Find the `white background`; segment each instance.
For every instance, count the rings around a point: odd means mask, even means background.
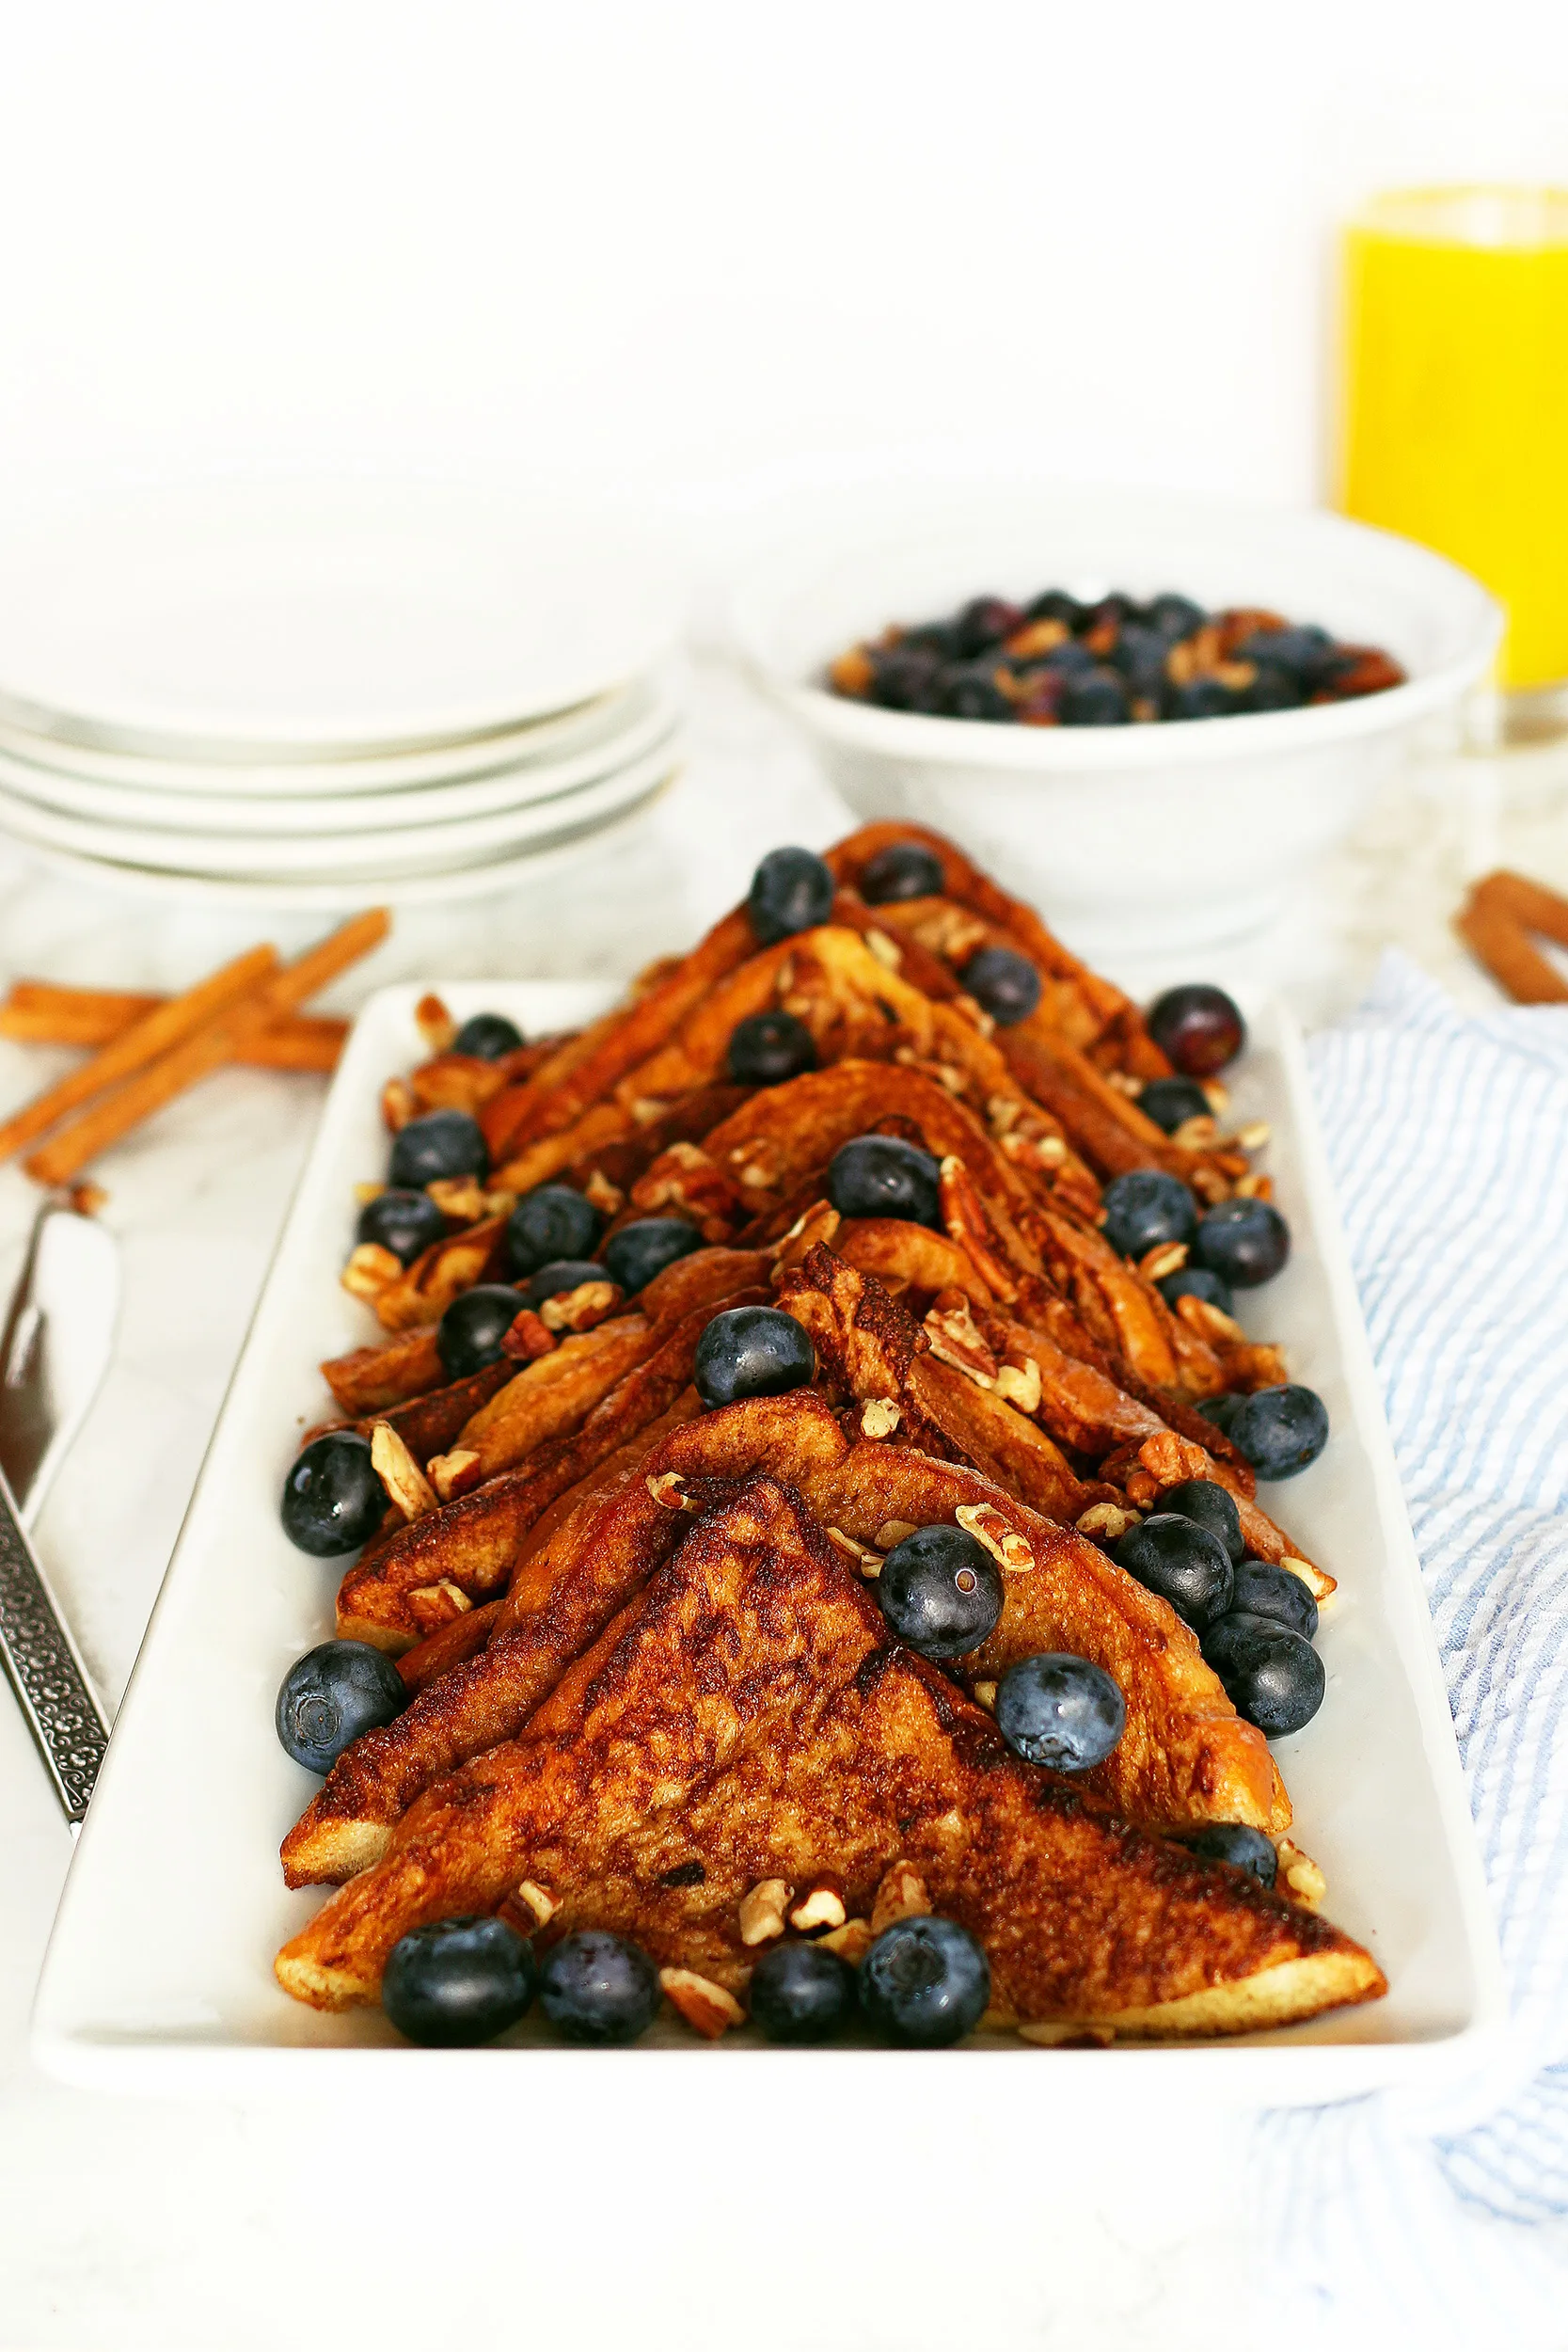
[[[1307,500],[1324,485],[1333,225],[1378,183],[1472,174],[1568,178],[1568,8],[1563,0],[1228,0],[747,6],[745,0],[443,7],[0,0],[0,479],[71,485],[105,466],[274,461],[480,468],[681,490],[690,510],[718,517],[742,481],[978,448],[1049,473]],[[523,2098],[428,2129],[342,2110],[303,2116],[91,2101],[41,2083],[20,2058],[27,1994],[66,1845],[13,1711],[0,1707],[0,2344],[263,2352],[302,2335],[436,2348],[460,2341],[926,2347],[1228,2347],[1257,2341],[1244,2119],[1037,2116],[1038,2174],[1004,2177],[977,2122],[961,2147],[917,2153],[876,2114],[743,2118],[703,2190],[673,2152],[624,2148],[608,2116],[546,2199]],[[105,1400],[137,1474],[104,1497],[62,1481],[46,1533],[65,1555],[76,1516],[112,1560],[123,1622],[87,1625],[121,1677],[226,1375],[313,1108],[293,1088],[229,1074],[116,1169],[117,1213],[135,1233],[124,1351]],[[8,859],[0,879],[0,964],[134,977],[130,931],[71,918]],[[1274,2340],[1360,2342],[1355,2314],[1278,2279],[1270,2300]],[[636,962],[640,939],[617,898],[533,964]],[[135,926],[149,978],[195,960],[190,930]],[[728,850],[709,836],[657,870],[673,901]],[[776,795],[800,831],[831,820],[782,771]],[[479,936],[463,942],[462,969],[501,961]],[[106,1548],[98,1519],[119,1511],[125,1540]]]
[[[1332,227],[1351,199],[1380,183],[1464,175],[1568,176],[1568,11],[1559,0],[1276,0],[1270,4],[800,0],[785,8],[696,0],[397,6],[397,0],[205,0],[202,6],[8,1],[0,20],[0,466],[62,480],[108,457],[455,462],[667,484],[942,443],[1016,449],[1042,471],[1306,499],[1322,487]]]

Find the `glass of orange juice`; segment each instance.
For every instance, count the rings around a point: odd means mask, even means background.
[[[1344,276],[1345,394],[1339,457],[1338,501],[1349,515],[1423,542],[1472,571],[1501,601],[1509,620],[1498,664],[1506,733],[1523,736],[1552,732],[1568,719],[1568,189],[1481,185],[1402,191],[1377,197],[1347,230]]]

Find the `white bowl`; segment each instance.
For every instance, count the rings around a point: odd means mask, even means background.
[[[885,486],[861,509],[847,496],[808,545],[799,531],[730,596],[731,642],[750,673],[805,730],[835,786],[860,816],[925,822],[950,835],[1089,952],[1184,948],[1244,937],[1274,923],[1325,853],[1347,834],[1425,720],[1455,708],[1489,668],[1503,624],[1498,607],[1466,573],[1411,543],[1322,512],[1273,511],[1148,495],[969,484],[905,489],[903,524],[892,521]],[[1022,728],[894,712],[831,694],[820,681],[832,655],[894,621],[921,622],[984,592],[1026,598],[1054,584],[1086,598],[1118,586],[1140,597],[1175,589],[1209,607],[1255,604],[1392,652],[1409,674],[1406,685],[1363,699],[1283,712],[1100,729]]]

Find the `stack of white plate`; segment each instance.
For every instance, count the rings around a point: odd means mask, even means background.
[[[452,483],[218,479],[123,488],[77,506],[8,516],[0,534],[0,826],[51,860],[140,891],[301,906],[432,901],[490,893],[575,858],[588,841],[638,821],[677,766],[679,716],[665,669],[679,614],[668,572],[655,548],[624,524]]]

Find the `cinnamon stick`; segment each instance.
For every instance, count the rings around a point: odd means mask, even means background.
[[[0,1006],[0,1037],[26,1042],[95,1048],[111,1042],[168,1000],[157,994],[94,989],[24,978],[14,981]],[[339,1018],[298,1014],[280,1020],[263,1032],[237,1057],[248,1066],[328,1073],[335,1068],[350,1025]]]
[[[292,1011],[343,969],[376,946],[390,928],[386,910],[372,910],[355,918],[276,977],[254,988],[250,995],[229,1007],[158,1059],[150,1062],[58,1132],[24,1163],[27,1173],[43,1185],[67,1183],[87,1164],[165,1104],[234,1057],[277,1018]]]
[[[118,1039],[0,1124],[0,1160],[8,1157],[57,1124],[67,1113],[156,1061],[183,1040],[206,1028],[224,1009],[254,995],[259,984],[277,969],[277,949],[264,944],[245,952],[196,986],[147,1013]]]

